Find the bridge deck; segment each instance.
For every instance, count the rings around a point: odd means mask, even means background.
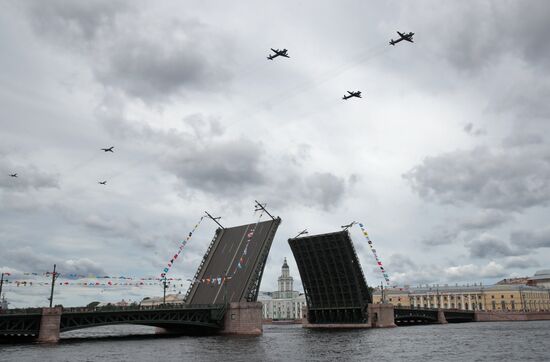
[[[367,323],[367,306],[371,299],[363,273],[352,242],[347,230],[333,233],[290,239],[288,241],[297,263],[305,292],[308,309],[308,323]]]
[[[257,289],[274,236],[280,222],[280,218],[258,223],[222,229],[218,229],[213,243],[204,257],[203,263],[196,275],[197,280],[210,279],[209,283],[194,283],[190,288],[186,302],[193,305],[198,304],[249,301],[255,301],[257,296]],[[237,267],[247,243],[248,235],[254,230],[241,268]],[[227,275],[232,277],[227,283],[211,282],[215,278],[221,278]]]

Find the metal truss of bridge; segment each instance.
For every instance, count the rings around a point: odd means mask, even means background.
[[[394,319],[396,324],[400,326],[418,324],[447,323],[452,323],[475,322],[475,311],[440,309],[423,308],[403,307],[394,307]]]
[[[295,238],[288,240],[297,264],[304,289],[308,311],[307,319],[310,324],[360,324],[367,323],[368,317],[367,308],[372,299],[352,241],[347,231],[338,232]]]
[[[59,333],[78,329],[117,324],[135,324],[159,327],[185,334],[207,334],[222,330],[226,305],[191,306],[182,305],[178,306],[167,306],[152,308],[135,308],[131,307],[93,310],[81,309],[63,309],[60,318]],[[23,337],[34,338],[39,335],[42,318],[41,310],[29,311],[20,311],[14,310],[7,314],[0,315],[0,339]]]
[[[227,276],[232,277],[221,283],[208,283],[196,282],[191,285],[186,294],[186,303],[191,305],[239,302],[256,302],[260,284],[270,248],[281,219],[276,218],[268,221],[228,228],[218,228],[212,241],[204,256],[202,261],[195,275],[194,280],[199,281]],[[247,237],[253,231],[253,236],[248,245],[242,268],[236,268],[247,245]]]

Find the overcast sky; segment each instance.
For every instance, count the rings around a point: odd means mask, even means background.
[[[253,200],[267,202],[269,210],[283,219],[270,253],[261,290],[275,290],[284,256],[288,258],[292,276],[300,278],[286,240],[305,228],[312,234],[334,231],[353,220],[364,223],[393,284],[493,282],[503,277],[532,275],[536,270],[550,267],[550,122],[550,41],[550,3],[546,1],[382,1],[163,1],[5,1],[0,7],[0,270],[15,273],[47,271],[56,262],[61,272],[156,277],[205,209],[221,217],[224,225],[254,223]],[[86,290],[61,288],[55,300],[69,306],[96,300],[140,299],[147,295],[161,295],[161,288]],[[169,273],[175,277],[192,278],[214,233],[215,225],[206,220]],[[358,228],[351,231],[368,283],[377,285],[383,279]],[[9,288],[5,295],[15,306],[47,304],[47,288]],[[398,31],[415,31],[414,44],[402,42],[393,47],[387,43]],[[288,48],[290,58],[265,59],[271,48]],[[363,99],[340,99],[349,90],[362,90]],[[98,149],[114,145],[113,154]]]

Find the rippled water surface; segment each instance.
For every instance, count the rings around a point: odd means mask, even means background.
[[[0,361],[179,361],[332,361],[339,360],[400,361],[550,361],[550,321],[534,322],[503,322],[416,326],[386,329],[339,331],[324,331],[303,329],[300,325],[265,326],[263,337],[218,336],[208,337],[159,337],[153,335],[154,329],[148,327],[128,326],[112,326],[69,332],[62,335],[62,342],[52,346],[34,344],[0,345]]]

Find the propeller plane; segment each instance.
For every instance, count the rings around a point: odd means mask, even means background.
[[[405,40],[412,43],[414,42],[412,38],[414,34],[413,32],[406,33],[402,33],[398,31],[397,32],[400,37],[399,39],[395,40],[391,39],[389,43],[389,44],[393,46],[403,40]]]
[[[18,174],[16,173],[12,174],[9,174],[10,177],[17,178],[18,176]]]
[[[279,56],[289,58],[287,49],[280,50],[271,48],[271,50],[276,54],[269,54],[267,58],[267,59],[272,60],[277,57]]]
[[[109,152],[114,153],[113,148],[115,147],[113,146],[112,146],[108,148],[102,148],[101,150],[105,152]]]
[[[106,185],[107,181],[106,180],[104,181],[99,181],[98,184],[102,185]]]
[[[347,91],[348,94],[343,96],[342,100],[346,100],[353,97],[362,98],[361,93],[361,91],[354,91],[356,92],[351,91]]]

